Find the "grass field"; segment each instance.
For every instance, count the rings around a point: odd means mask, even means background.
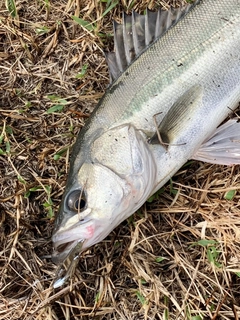
[[[142,13],[147,6],[155,11],[160,5],[168,9],[170,4],[178,7],[183,1],[77,0],[16,0],[16,9],[13,1],[8,1],[8,10],[3,0],[0,4],[0,313],[0,319],[42,319],[104,319],[139,320],[156,319],[167,320],[240,319],[240,166],[226,167],[191,161],[181,169],[153,200],[148,202],[130,218],[119,226],[102,242],[91,248],[82,255],[77,271],[70,284],[59,290],[53,290],[52,285],[57,266],[52,263],[50,257],[52,250],[51,237],[54,221],[64,188],[69,165],[69,154],[77,134],[103,94],[109,82],[108,71],[102,50],[113,50],[112,19],[120,22],[122,11],[130,13],[132,9]]]

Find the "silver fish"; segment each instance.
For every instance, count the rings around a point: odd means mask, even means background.
[[[56,263],[61,265],[54,287],[62,285],[72,274],[82,251],[104,239],[113,229],[137,210],[147,199],[167,182],[186,161],[193,158],[221,164],[240,164],[240,124],[234,119],[217,128],[237,106],[240,99],[240,0],[199,0],[196,4],[166,12],[160,10],[156,13],[148,11],[145,16],[134,13],[130,16],[124,15],[122,25],[114,23],[115,52],[106,55],[111,77],[112,83],[77,138],[72,155],[66,188],[57,218],[52,239],[54,248],[52,259]],[[65,268],[69,269],[64,277]]]

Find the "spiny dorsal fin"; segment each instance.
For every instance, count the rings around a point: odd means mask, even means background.
[[[172,8],[171,10],[167,11],[160,9],[156,12],[153,12],[147,9],[146,15],[141,15],[134,11],[133,11],[132,15],[127,15],[123,12],[123,23],[119,24],[115,21],[113,22],[114,34],[114,45],[115,49],[114,52],[105,52],[106,59],[108,64],[111,82],[115,80],[122,72],[124,72],[131,62],[137,57],[152,43],[159,38],[171,27],[179,21],[189,10],[194,4],[189,4],[184,7],[178,8]]]

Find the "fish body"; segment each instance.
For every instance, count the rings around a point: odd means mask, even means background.
[[[54,250],[53,261],[61,264],[78,242],[82,241],[81,251],[105,238],[114,228],[133,213],[155,192],[188,160],[195,156],[203,143],[210,137],[221,123],[237,106],[240,99],[240,2],[236,0],[201,0],[183,17],[143,51],[112,83],[77,138],[73,151],[66,188],[55,226],[53,237]]]

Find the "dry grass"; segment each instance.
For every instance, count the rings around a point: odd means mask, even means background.
[[[183,168],[163,190],[159,198],[146,205],[129,219],[121,224],[107,239],[92,248],[84,254],[72,283],[60,291],[54,291],[51,286],[56,268],[50,260],[53,223],[64,187],[69,160],[69,148],[73,143],[77,133],[101,96],[108,83],[108,73],[101,48],[112,48],[112,18],[120,19],[121,10],[130,11],[133,1],[121,0],[105,17],[106,3],[99,1],[57,0],[46,0],[32,1],[18,0],[17,4],[18,18],[11,18],[4,4],[0,4],[0,122],[1,139],[0,172],[0,315],[1,319],[156,319],[187,319],[191,320],[212,319],[240,319],[240,200],[239,185],[240,169],[236,166],[231,168],[194,162]],[[167,7],[171,3],[178,5],[181,1],[152,1],[142,0],[132,7],[141,12],[147,5],[153,9],[159,4]],[[88,32],[71,20],[73,14],[96,24],[95,30]],[[223,195],[230,190],[237,190],[233,200],[226,200]],[[56,105],[64,106],[61,112],[47,113],[48,109]],[[86,64],[88,69],[83,77],[76,78]],[[202,238],[212,242],[199,242]]]

